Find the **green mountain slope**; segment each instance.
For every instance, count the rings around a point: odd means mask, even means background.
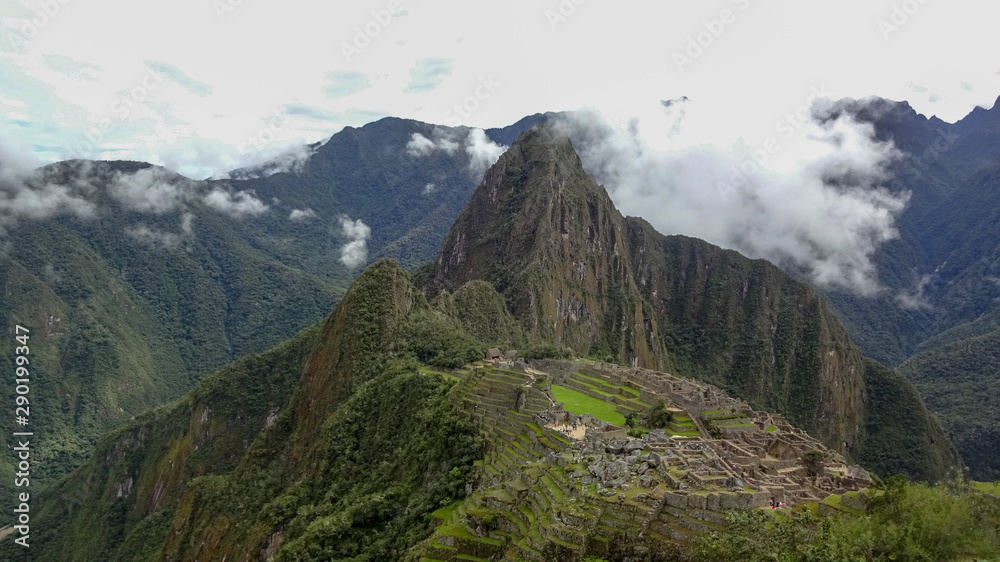
[[[942,422],[975,478],[987,481],[1000,480],[1000,468],[997,464],[1000,448],[1000,385],[1000,311],[995,311],[975,321],[959,325],[923,343],[912,357],[899,367],[919,390],[930,408],[939,413]]]
[[[1000,474],[997,433],[1000,416],[991,406],[998,375],[994,358],[1000,351],[994,332],[1000,294],[1000,248],[996,244],[1000,231],[1000,174],[996,155],[1000,140],[1000,108],[976,109],[955,124],[919,115],[907,104],[875,99],[840,101],[838,111],[850,112],[863,121],[872,123],[879,139],[892,141],[904,154],[894,165],[890,190],[911,192],[908,206],[897,221],[901,237],[879,249],[874,255],[886,293],[876,298],[861,298],[847,294],[828,293],[828,297],[854,338],[868,354],[889,364],[898,364],[925,397],[929,407],[938,414],[975,478],[990,480]],[[911,297],[902,302],[899,295]]]
[[[465,475],[478,451],[474,425],[444,397],[451,384],[439,375],[421,373],[415,360],[405,358],[406,334],[433,312],[396,262],[381,261],[369,268],[353,285],[339,306],[325,321],[268,352],[241,359],[200,382],[186,397],[142,416],[101,440],[96,456],[35,500],[31,560],[243,559],[283,545],[279,559],[341,559],[363,552],[377,559],[395,559],[402,549],[427,533],[425,515],[464,492]],[[0,557],[19,560],[25,552],[8,540],[0,544]],[[460,346],[467,341],[459,336],[444,345]]]
[[[815,292],[762,261],[752,261],[697,240],[661,236],[642,222],[620,216],[601,187],[584,173],[569,141],[542,127],[526,133],[487,174],[441,248],[440,259],[417,272],[418,286],[396,261],[382,260],[364,270],[326,320],[270,351],[240,359],[198,383],[185,397],[141,416],[103,438],[91,460],[35,498],[32,560],[222,560],[270,558],[277,560],[396,560],[432,533],[436,510],[450,506],[490,478],[486,460],[511,467],[565,448],[566,440],[535,426],[529,414],[551,406],[527,376],[459,369],[443,375],[434,371],[460,367],[482,357],[487,345],[572,345],[578,354],[599,354],[717,382],[753,404],[774,404],[795,423],[815,429],[822,441],[879,471],[902,470],[921,478],[936,479],[958,458],[905,379],[862,357]],[[636,531],[639,520],[611,510],[602,523]],[[538,479],[555,496],[568,485],[555,470]],[[0,557],[13,560],[25,554],[9,540],[0,542]],[[757,430],[768,440],[772,421],[794,434],[786,422],[764,416]],[[448,524],[437,532],[468,538],[469,529]],[[703,433],[697,421],[687,417],[677,431]],[[640,388],[623,403],[646,409]],[[746,417],[717,430],[739,431]],[[433,287],[431,302],[418,287]],[[925,447],[919,458],[905,447]]]
[[[100,191],[93,197],[102,212],[88,221],[58,219],[22,222],[17,229],[18,240],[0,260],[0,275],[5,291],[0,313],[9,327],[19,322],[33,331],[32,353],[41,359],[32,365],[37,384],[33,393],[38,469],[35,485],[42,486],[80,464],[89,454],[95,438],[120,423],[186,392],[199,378],[236,357],[272,346],[321,317],[339,297],[347,277],[325,279],[283,264],[250,244],[243,230],[257,227],[255,216],[233,220],[193,200],[186,208],[153,216],[129,210]],[[103,190],[110,184],[117,165],[94,166],[85,178]],[[173,237],[167,245],[128,235],[138,225]],[[182,229],[185,222],[191,227],[188,235]],[[11,419],[0,422],[8,430]]]
[[[367,260],[389,255],[409,264],[422,263],[436,252],[440,241],[478,181],[465,146],[469,129],[438,127],[409,120],[385,119],[358,129],[348,128],[334,136],[297,169],[254,179],[253,171],[235,171],[232,180],[193,181],[145,163],[68,161],[40,169],[33,186],[59,185],[95,207],[92,218],[19,219],[11,240],[0,240],[0,276],[5,288],[0,314],[8,327],[21,322],[39,336],[32,351],[44,359],[36,365],[37,485],[41,487],[85,461],[98,435],[152,407],[179,397],[205,375],[237,357],[267,349],[325,316],[357,273],[341,262],[341,248],[352,239],[345,235],[341,219],[363,220],[371,229]],[[242,191],[268,208],[259,213],[224,212],[206,203],[205,195],[220,190],[237,203]],[[451,138],[463,149],[411,155],[406,146],[417,133],[436,140]],[[487,132],[501,140],[519,132],[542,116],[534,116],[510,127]],[[5,417],[0,426],[9,436],[13,420]],[[0,469],[11,469],[11,458],[0,458]],[[5,388],[0,395],[12,399],[13,388]],[[9,493],[10,483],[3,481],[0,493]]]

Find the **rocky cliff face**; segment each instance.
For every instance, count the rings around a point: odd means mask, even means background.
[[[505,298],[509,310],[520,320],[530,339],[557,342],[572,347],[578,354],[610,354],[650,368],[666,368],[670,363],[652,310],[640,295],[627,241],[626,221],[615,208],[606,192],[585,172],[567,137],[557,136],[551,128],[536,128],[526,134],[491,168],[450,231],[437,258],[433,273],[424,272],[425,286],[435,293],[440,289],[455,290],[469,280],[488,279]]]
[[[417,283],[430,294],[480,278],[493,284],[505,299],[510,310],[533,338],[572,347],[581,356],[590,355],[705,380],[724,387],[757,407],[780,412],[839,452],[875,458],[857,448],[867,420],[864,358],[819,293],[763,260],[754,260],[696,239],[658,234],[645,220],[620,215],[605,190],[584,169],[568,138],[544,125],[523,134],[489,171],[452,228],[435,262],[417,272]],[[915,431],[934,433],[946,451],[940,457],[958,461],[935,421],[926,417]],[[924,473],[942,472],[941,465]]]

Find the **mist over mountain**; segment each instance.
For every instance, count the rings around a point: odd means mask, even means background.
[[[7,295],[0,304],[3,317],[36,329],[33,351],[39,354],[36,412],[48,422],[38,438],[38,484],[44,486],[85,460],[100,434],[155,406],[177,399],[202,377],[235,358],[267,349],[321,318],[335,304],[358,271],[379,257],[392,256],[413,267],[431,256],[499,146],[489,135],[510,138],[509,130],[478,131],[441,127],[389,118],[359,129],[346,128],[284,172],[268,162],[259,172],[235,171],[229,179],[193,180],[148,163],[68,161],[37,168],[31,156],[5,144],[0,155],[0,273]],[[456,150],[434,150],[413,154],[406,148],[416,139],[454,140]],[[5,457],[0,465],[10,468],[12,459]],[[526,118],[519,127],[529,126],[534,118]]]
[[[433,260],[411,275],[395,261],[383,259],[366,268],[327,317],[267,352],[242,357],[196,384],[192,391],[104,436],[90,460],[44,492],[39,501],[37,560],[148,559],[418,559],[429,551],[453,560],[468,552],[501,556],[520,551],[536,558],[568,548],[567,559],[628,545],[606,523],[632,535],[649,530],[647,548],[669,548],[673,540],[625,513],[646,507],[634,493],[627,506],[575,487],[582,474],[562,470],[577,454],[566,437],[536,423],[542,408],[556,407],[548,385],[523,363],[502,369],[480,361],[487,347],[501,342],[553,350],[632,364],[632,368],[589,362],[654,380],[646,367],[684,377],[715,382],[754,407],[722,395],[725,403],[740,407],[730,439],[751,427],[783,461],[756,459],[758,469],[809,495],[866,481],[867,474],[843,463],[856,462],[886,476],[901,471],[919,479],[938,480],[961,460],[910,384],[901,375],[863,357],[817,292],[763,260],[752,260],[697,239],[659,234],[645,221],[619,214],[606,191],[584,170],[569,138],[551,126],[539,125],[522,134],[484,175]],[[684,425],[709,424],[719,436],[698,428],[671,445],[673,458],[708,477],[726,463],[697,450],[687,462],[684,443],[726,451],[721,428],[703,416],[721,413],[708,410]],[[723,501],[766,502],[767,490],[749,488],[739,470],[727,469],[734,483],[705,489],[712,514],[692,502],[690,513],[716,521]],[[808,488],[787,480],[800,462],[793,442],[830,457],[829,483],[814,478]],[[450,521],[453,510],[492,529],[488,515],[510,521],[507,542]],[[635,474],[676,483],[670,468],[651,472],[645,467],[668,462],[648,452]],[[648,408],[646,386],[620,386],[629,407]],[[622,447],[595,436],[588,455],[622,455]],[[722,390],[697,385],[693,396],[719,401]],[[592,507],[576,512],[566,497],[578,492]],[[599,470],[607,483],[618,466],[630,466],[622,458]],[[530,491],[547,499],[506,508]],[[673,494],[653,501],[662,509]]]
[[[465,411],[438,400],[450,384],[421,378],[429,370],[461,367],[495,345],[625,364],[711,383],[759,410],[780,415],[831,450],[883,476],[899,472],[933,482],[964,463],[973,479],[990,480],[1000,474],[999,337],[999,109],[976,110],[954,125],[919,115],[905,102],[872,99],[817,102],[798,137],[778,140],[780,151],[689,136],[708,117],[690,100],[679,100],[622,125],[593,110],[531,115],[504,129],[453,128],[388,117],[264,163],[208,180],[194,180],[146,163],[67,161],[38,168],[31,157],[6,144],[0,151],[0,311],[9,322],[32,326],[37,415],[47,420],[36,439],[37,485],[45,491],[44,555],[59,560],[62,537],[93,537],[77,558],[169,556],[220,559],[249,545],[274,553],[281,549],[274,520],[292,525],[289,553],[327,535],[301,529],[313,517],[343,517],[348,504],[318,509],[320,497],[300,489],[307,480],[326,493],[354,489],[350,502],[372,502],[378,485],[399,484],[385,509],[409,514],[387,526],[380,552],[400,552],[430,528],[415,522],[444,502],[459,500],[462,484],[448,478],[453,468],[466,477],[482,454]],[[406,479],[362,482],[348,478],[405,451],[421,430],[465,436],[403,461]],[[384,446],[328,473],[309,468],[342,450],[357,450],[341,433],[378,431]],[[384,411],[372,424],[411,419],[416,432],[392,436],[356,421],[363,412]],[[377,262],[352,289],[356,297],[316,325],[342,299],[358,272]],[[283,476],[259,455],[294,459]],[[432,474],[417,475],[424,453],[438,459]],[[87,509],[54,507],[72,492]],[[369,530],[352,523],[343,532],[361,542]],[[231,506],[220,498],[250,493],[252,502]],[[426,493],[414,495],[422,478],[436,482]],[[215,530],[235,525],[239,529],[223,541]],[[285,504],[309,508],[296,520]],[[440,425],[425,425],[431,410],[442,416]],[[206,551],[191,550],[198,541],[217,541]]]
[[[709,381],[765,409],[776,411],[824,440],[828,446],[861,459],[880,459],[878,469],[922,472],[928,477],[958,461],[937,424],[925,411],[916,392],[900,375],[864,358],[818,293],[762,260],[753,261],[699,240],[681,236],[664,237],[642,219],[621,216],[605,190],[586,171],[570,140],[557,127],[539,126],[526,133],[490,170],[446,238],[438,257],[415,273],[415,281],[432,297],[442,290],[452,291],[474,279],[493,283],[530,338],[568,346],[581,355],[602,357]],[[900,400],[905,394],[915,416],[908,423],[929,463],[920,468],[892,458],[892,446],[873,436],[891,433],[888,416],[864,430],[873,410],[893,409],[881,400]],[[892,379],[892,390],[873,390],[888,387],[882,378]]]

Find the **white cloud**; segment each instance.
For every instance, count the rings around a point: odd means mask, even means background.
[[[228,16],[223,24],[200,3],[146,5],[144,15],[158,26],[120,25],[122,2],[93,3],[87,11],[65,9],[30,42],[30,50],[7,49],[1,71],[0,96],[26,105],[11,107],[29,118],[14,123],[0,115],[0,127],[47,158],[56,158],[94,136],[95,149],[83,152],[99,157],[160,162],[189,176],[201,178],[253,163],[234,160],[239,145],[262,130],[256,116],[269,114],[293,95],[297,104],[330,113],[326,122],[290,114],[279,136],[285,142],[312,143],[343,128],[387,115],[439,123],[456,107],[467,115],[461,122],[480,127],[504,126],[537,111],[558,111],[593,105],[605,108],[655,96],[713,99],[736,114],[769,117],[783,111],[783,102],[818,80],[829,79],[843,96],[879,95],[895,99],[912,96],[911,81],[943,97],[934,104],[924,95],[911,100],[916,110],[954,121],[977,105],[991,105],[1000,89],[990,27],[997,18],[1000,5],[960,0],[949,10],[968,17],[939,17],[923,9],[886,42],[876,24],[890,15],[884,4],[853,0],[835,7],[814,3],[723,2],[737,15],[682,74],[671,63],[671,53],[684,50],[720,12],[697,2],[582,3],[554,32],[544,13],[559,2],[478,3],[473,9],[452,0],[427,5],[388,25],[350,65],[326,57],[302,58],[302,53],[329,52],[342,42],[351,43],[369,15],[352,4],[293,1],[279,5],[242,3],[234,26]],[[415,62],[434,58],[453,60],[448,78],[431,91],[405,94]],[[22,14],[7,13],[0,23],[7,35],[16,36],[38,8],[35,2],[5,2]],[[208,150],[190,153],[177,149],[173,158],[157,155],[196,136],[221,147],[215,159]],[[70,58],[91,69],[87,80],[41,63],[54,57]],[[269,81],[248,89],[244,79],[263,61],[297,61],[297,64],[269,64]],[[151,89],[142,86],[148,70],[140,61],[156,61],[164,79]],[[75,39],[88,33],[128,49],[108,49]],[[471,11],[476,17],[465,19],[459,43],[452,15]],[[490,74],[505,85],[494,93],[478,87]],[[279,25],[295,14],[311,14],[292,25]],[[927,65],[928,60],[963,61],[952,65]],[[122,114],[120,100],[122,92],[130,110]],[[261,41],[259,30],[267,28],[269,41]],[[105,118],[114,129],[100,133]],[[513,28],[519,29],[517,41],[508,40]]]
[[[463,139],[455,140],[448,133],[436,128],[431,139],[419,133],[414,133],[406,147],[407,153],[413,157],[424,157],[436,151],[442,151],[450,155],[455,154],[461,147],[469,158],[468,168],[471,174],[478,179],[488,167],[495,163],[499,157],[507,148],[490,140],[482,129],[471,129]]]
[[[315,149],[307,145],[299,145],[290,148],[270,159],[258,164],[217,175],[212,179],[236,179],[240,180],[267,177],[279,173],[300,173],[304,168],[310,157],[315,153]]]
[[[426,156],[435,150],[435,143],[420,133],[413,133],[410,140],[406,146],[407,153],[411,156],[416,157]]]
[[[918,281],[913,291],[902,291],[896,295],[896,300],[902,308],[909,310],[931,310],[933,307],[926,293],[927,287],[932,280],[932,276],[924,274]]]
[[[191,213],[184,213],[182,217],[182,221],[181,226],[182,232],[187,235],[191,235],[193,232],[192,223],[195,216]]]
[[[268,206],[258,199],[251,193],[246,191],[239,191],[234,195],[219,188],[214,189],[203,198],[203,202],[208,206],[218,211],[236,218],[238,218],[249,215],[257,216],[262,214],[267,211]]]
[[[423,191],[424,195],[429,194],[436,190],[436,185],[433,183],[427,183],[424,187]]]
[[[602,182],[622,213],[641,216],[663,233],[695,236],[754,257],[766,258],[791,270],[801,271],[818,285],[842,287],[867,296],[881,291],[871,256],[881,244],[898,236],[894,222],[906,205],[909,193],[893,194],[881,187],[886,164],[898,155],[892,144],[875,141],[871,125],[858,124],[845,114],[821,124],[814,121],[802,124],[795,135],[777,135],[763,142],[773,151],[753,149],[741,138],[730,142],[703,137],[716,114],[691,102],[679,108],[659,108],[619,126],[595,111],[577,113],[558,125],[569,134],[587,170]],[[682,112],[685,122],[677,126]]]
[[[170,212],[178,208],[190,194],[190,189],[185,179],[163,168],[155,167],[148,167],[131,174],[117,172],[108,190],[109,194],[127,209],[140,212],[158,214]]]
[[[177,246],[180,237],[176,234],[152,229],[145,225],[141,224],[125,229],[125,234],[130,238],[141,244],[153,247],[159,247],[167,249],[171,249]]]
[[[435,130],[433,134],[434,141],[419,133],[413,133],[410,140],[406,146],[407,153],[413,157],[421,157],[426,156],[437,150],[443,151],[450,155],[454,154],[459,149],[459,143],[451,139],[444,133],[439,130]]]
[[[4,139],[0,139],[0,236],[5,235],[10,228],[16,225],[19,219],[37,220],[50,218],[60,215],[72,215],[82,219],[93,216],[97,208],[84,197],[91,188],[88,184],[66,186],[53,183],[42,178],[36,170],[34,158],[26,151],[9,143]]]
[[[351,270],[364,264],[367,259],[367,248],[366,244],[372,230],[360,219],[353,221],[348,217],[344,216],[341,221],[344,236],[350,239],[341,249],[341,254],[340,261]]]
[[[317,216],[316,212],[310,208],[304,209],[293,209],[289,215],[289,219],[293,221],[300,221],[313,218]]]
[[[496,163],[500,156],[506,151],[508,147],[502,146],[494,142],[487,137],[484,130],[480,129],[472,129],[467,136],[465,143],[465,150],[470,159],[469,164],[469,170],[474,176],[478,178],[491,166]]]

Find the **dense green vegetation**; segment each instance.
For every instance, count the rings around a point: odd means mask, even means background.
[[[649,428],[664,428],[668,426],[673,418],[673,413],[667,410],[663,401],[661,400],[655,403],[650,411],[646,416],[645,423]]]
[[[862,510],[841,505],[838,495],[822,502],[828,513],[817,514],[817,503],[779,512],[763,509],[729,512],[727,528],[707,533],[687,546],[666,546],[633,533],[618,533],[601,542],[603,554],[581,556],[578,551],[561,549],[556,545],[546,551],[547,559],[556,562],[611,562],[627,560],[631,562],[815,562],[896,561],[933,562],[995,560],[1000,554],[1000,497],[978,491],[967,481],[953,479],[934,486],[921,483],[910,483],[901,477],[894,477],[861,496]]]
[[[954,448],[932,414],[924,407],[920,396],[910,383],[898,372],[887,368],[870,359],[865,359],[865,382],[868,405],[864,422],[865,430],[855,448],[857,462],[883,476],[904,473],[916,480],[936,481],[958,464]],[[915,432],[914,428],[925,428]]]
[[[373,265],[354,283],[336,310],[322,323],[264,354],[247,357],[208,377],[178,402],[156,409],[104,438],[89,462],[35,500],[31,560],[127,560],[161,558],[221,559],[272,548],[278,560],[393,560],[430,531],[428,514],[464,495],[466,481],[474,461],[481,456],[477,427],[447,396],[455,380],[425,371],[416,356],[449,357],[481,343],[455,328],[459,322],[430,308],[397,263],[382,261]],[[8,540],[0,544],[0,558],[14,560],[25,553]],[[428,324],[451,331],[421,330]]]
[[[801,510],[772,522],[769,511],[755,510],[730,513],[728,532],[718,532],[705,537],[690,559],[700,562],[793,562],[804,561],[844,562],[860,560],[880,561],[897,560],[936,562],[957,560],[992,559],[1000,555],[1000,498],[977,491],[968,482],[950,481],[932,487],[925,484],[911,484],[895,476],[869,497],[867,511],[858,516],[849,512],[820,517],[810,510]]]
[[[489,283],[479,280],[473,280],[459,288],[453,295],[444,290],[436,299],[438,307],[453,318],[457,318],[465,332],[481,341],[506,350],[520,348],[525,342],[523,331],[508,310],[502,296]]]
[[[949,435],[969,467],[972,478],[988,480],[1000,480],[1000,411],[997,407],[1000,399],[1000,311],[996,311],[971,323],[944,333],[923,344],[915,355],[900,366],[903,373],[913,381],[930,408],[937,412]]]
[[[193,235],[172,248],[151,247],[122,233],[137,223],[168,231],[179,230],[181,211],[153,217],[126,211],[109,201],[104,203],[112,211],[86,222],[62,221],[25,222],[19,229],[20,241],[0,258],[0,281],[8,292],[0,302],[0,316],[8,327],[20,323],[32,330],[31,350],[39,360],[34,363],[33,417],[37,426],[37,479],[32,484],[43,487],[83,462],[91,452],[98,436],[156,405],[176,399],[206,374],[236,358],[274,346],[325,315],[347,285],[346,271],[326,279],[292,268],[253,247],[243,230],[257,226],[224,217],[195,203],[191,209]],[[105,181],[116,165],[109,165],[91,181]],[[10,429],[11,418],[0,420],[0,428]],[[5,387],[1,395],[6,399],[13,388]]]
[[[6,327],[21,321],[38,334],[33,351],[44,359],[37,365],[35,419],[45,427],[38,427],[36,485],[42,487],[84,462],[100,435],[152,407],[178,398],[200,379],[232,359],[269,348],[323,317],[338,300],[356,273],[340,263],[344,235],[341,218],[362,219],[372,230],[368,248],[370,257],[393,256],[411,266],[429,259],[480,179],[471,172],[467,153],[437,151],[419,158],[405,153],[413,134],[446,135],[464,141],[468,129],[440,127],[408,120],[386,119],[358,128],[346,128],[320,147],[298,172],[251,179],[197,182],[141,162],[65,162],[41,168],[39,181],[71,186],[87,185],[82,194],[99,209],[91,219],[22,220],[12,232],[17,238],[0,243],[0,281],[6,289],[0,311]],[[155,174],[158,181],[139,196],[151,201],[177,188],[176,206],[141,213],[110,195],[116,175],[141,172]],[[261,215],[232,216],[206,206],[201,196],[213,189],[250,192],[269,208]],[[518,134],[541,116],[487,134],[502,140]],[[313,211],[298,220],[290,220],[291,210]],[[0,421],[3,436],[10,435],[9,416]],[[130,236],[140,227],[157,235]],[[0,494],[10,493],[7,478],[0,483]],[[3,457],[0,469],[10,471],[10,458]],[[241,170],[233,178],[253,177]],[[11,389],[4,387],[0,397],[6,399]],[[0,367],[10,357],[3,352]]]
[[[871,298],[829,290],[824,292],[864,352],[887,365],[898,365],[913,382],[946,429],[975,478],[991,480],[1000,477],[1000,412],[994,406],[998,398],[1000,330],[1000,286],[995,281],[1000,275],[1000,176],[997,154],[999,106],[986,110],[978,108],[953,125],[917,114],[908,104],[876,99],[841,102],[841,109],[873,124],[878,139],[889,141],[906,154],[894,163],[886,187],[897,193],[908,192],[908,204],[896,222],[900,237],[878,248],[873,256],[884,291]]]

